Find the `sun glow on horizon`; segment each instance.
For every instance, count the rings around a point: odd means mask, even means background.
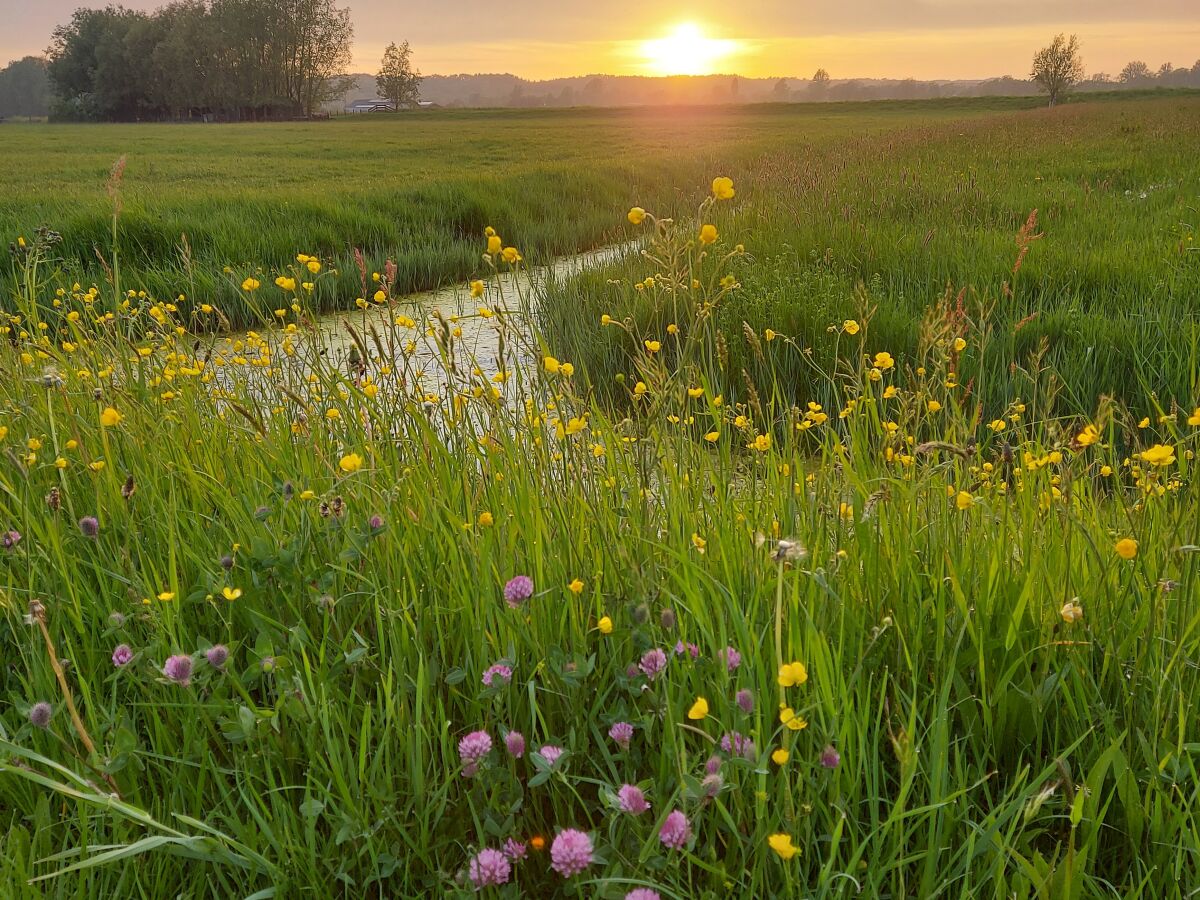
[[[734,40],[709,38],[698,23],[686,22],[677,25],[666,37],[644,41],[641,48],[647,68],[660,75],[703,75],[714,74],[716,64],[737,52],[739,48],[739,42]]]

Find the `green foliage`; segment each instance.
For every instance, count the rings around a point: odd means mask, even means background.
[[[729,248],[777,217],[778,184],[739,180],[734,201],[712,200],[654,231],[655,285],[670,285],[674,332],[629,318],[590,327],[597,343],[619,330],[640,350],[633,374],[649,388],[614,415],[579,369],[544,359],[543,336],[528,328],[531,297],[509,295],[500,255],[489,255],[483,296],[426,315],[410,307],[348,316],[337,325],[357,354],[348,360],[308,307],[251,337],[198,335],[153,299],[127,304],[119,285],[57,298],[39,273],[49,237],[22,250],[15,328],[0,346],[0,595],[5,665],[0,671],[0,876],[11,894],[66,896],[463,896],[473,853],[573,827],[590,831],[600,860],[569,883],[551,871],[548,852],[532,848],[501,895],[622,897],[634,886],[655,886],[666,896],[1183,897],[1200,878],[1195,700],[1200,690],[1200,562],[1195,465],[1200,409],[1179,414],[1105,404],[1085,428],[1013,402],[998,427],[981,422],[966,384],[947,385],[1006,339],[975,298],[934,295],[911,353],[865,364],[881,347],[882,315],[844,326],[859,310],[850,296],[811,314],[839,335],[825,378],[830,405],[795,407],[793,375],[806,349],[785,332],[747,342],[757,365],[743,400],[717,393],[730,359],[718,349],[726,310],[756,275],[752,254]],[[466,777],[457,742],[482,728],[496,745],[475,777]],[[657,828],[675,808],[688,813],[694,837],[682,851],[662,848]],[[647,789],[652,809],[636,819],[613,808],[614,791],[626,781]],[[823,295],[839,274],[816,260],[791,285]],[[611,309],[640,310],[648,293],[625,281],[608,287]],[[512,608],[502,590],[514,574],[532,578],[535,596]],[[717,221],[725,237],[701,251],[692,221]],[[651,647],[670,657],[653,681],[635,667]],[[192,658],[191,677],[173,682],[162,670],[173,653]],[[483,686],[482,673],[500,660],[513,669],[512,684]],[[500,746],[508,728],[525,734],[528,753],[514,760]],[[637,726],[627,751],[606,734],[618,720]],[[717,749],[732,731],[754,741],[744,755]],[[785,862],[768,847],[786,833],[800,853]],[[806,677],[782,687],[780,665],[799,662]],[[41,728],[28,713],[39,700],[54,707]],[[712,755],[720,757],[720,782],[704,776]],[[784,270],[766,254],[764,281]],[[543,745],[566,749],[553,765]],[[699,696],[709,712],[688,718]]]
[[[202,114],[219,114],[232,120],[310,115],[345,86],[342,80],[350,61],[353,31],[348,9],[335,6],[334,0],[183,0],[146,13],[111,5],[102,9],[77,9],[70,22],[54,29],[48,73],[58,99],[56,117],[66,120],[130,121],[147,119],[188,118]]]
[[[1137,402],[1152,390],[1165,409],[1195,398],[1198,331],[1196,297],[1200,296],[1199,171],[1190,161],[1190,146],[1200,140],[1193,99],[1135,104],[1091,104],[919,127],[740,160],[724,168],[753,199],[751,214],[716,219],[722,235],[734,227],[748,254],[731,269],[741,285],[718,314],[732,360],[723,389],[733,397],[744,393],[741,369],[756,377],[759,368],[743,337],[743,322],[759,336],[769,327],[810,354],[778,361],[800,399],[827,397],[822,374],[832,366],[838,337],[828,326],[845,318],[872,320],[872,352],[915,353],[924,309],[947,292],[982,306],[995,336],[990,357],[960,374],[987,410],[1001,410],[1016,398],[1048,397],[1043,414],[1089,414],[1102,394]],[[616,375],[630,376],[639,348],[614,331],[597,341],[592,333],[602,314],[633,319],[647,332],[660,334],[672,318],[669,300],[660,289],[632,293],[627,287],[657,273],[656,264],[630,254],[625,264],[551,289],[538,314],[555,352],[582,365],[602,393],[621,395]],[[1019,236],[1033,210],[1037,213],[1024,253]]]

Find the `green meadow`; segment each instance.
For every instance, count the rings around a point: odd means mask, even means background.
[[[11,243],[0,310],[0,895],[7,897],[592,897],[614,900],[750,897],[1186,898],[1200,881],[1200,523],[1200,363],[1197,351],[1200,99],[1175,96],[1044,109],[1015,101],[655,111],[480,112],[264,126],[2,126],[0,230]],[[509,273],[608,243],[629,246],[613,262],[530,293]],[[454,309],[415,309],[410,290],[464,282]]]

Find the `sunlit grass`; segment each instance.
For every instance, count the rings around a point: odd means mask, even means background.
[[[352,896],[470,895],[471,861],[483,849],[526,848],[498,896],[622,896],[640,886],[666,896],[1090,896],[1141,891],[1179,897],[1197,878],[1194,698],[1200,688],[1195,453],[1200,410],[1141,412],[1105,402],[1072,420],[1041,417],[1032,397],[981,413],[963,373],[1005,339],[978,301],[933,289],[911,350],[898,348],[850,296],[820,323],[834,343],[830,365],[817,367],[784,324],[743,335],[752,374],[734,370],[722,320],[755,270],[754,224],[773,201],[741,179],[674,223],[634,216],[647,240],[639,278],[605,288],[609,320],[587,323],[596,344],[620,333],[630,349],[620,406],[606,404],[579,356],[548,347],[527,325],[530,297],[498,297],[505,240],[486,258],[483,294],[468,300],[505,348],[493,358],[471,358],[447,316],[348,319],[356,362],[328,359],[302,286],[287,289],[281,321],[235,340],[189,331],[190,312],[107,287],[53,304],[36,243],[23,254],[23,288],[0,351],[0,582],[6,617],[0,793],[6,830],[0,872],[14,893],[30,878],[79,867],[28,890],[106,896],[326,894]],[[552,845],[565,828],[589,833],[597,859],[570,879]],[[637,318],[649,268],[670,320]],[[624,783],[643,787],[651,809],[637,817],[615,808]],[[822,400],[796,404],[796,369],[825,385]],[[304,259],[261,278],[315,278]],[[485,758],[463,760],[477,730],[492,740]],[[495,664],[511,669],[511,684],[482,682]],[[520,759],[505,750],[509,730],[525,738]],[[626,747],[609,732],[620,721],[634,726]]]

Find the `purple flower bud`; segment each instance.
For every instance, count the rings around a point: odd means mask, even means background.
[[[634,730],[631,724],[624,722],[618,722],[611,726],[608,733],[610,738],[618,745],[621,750],[626,751],[629,749]]]
[[[690,655],[693,660],[699,657],[699,649],[697,645],[689,642],[686,644],[680,640],[674,647],[675,656],[686,654]]]
[[[503,848],[503,852],[508,859],[513,862],[518,862],[524,859],[528,850],[526,843],[509,837],[505,842]]]
[[[718,772],[705,776],[701,783],[701,789],[706,799],[713,799],[719,794],[724,784],[723,778]]]
[[[723,761],[719,755],[714,754],[707,759],[705,766],[705,770],[708,775],[715,774],[719,772]]]
[[[47,729],[51,720],[53,709],[49,703],[44,701],[39,701],[30,708],[28,715],[30,722],[38,728]]]
[[[96,538],[99,531],[99,524],[98,519],[94,516],[85,516],[79,520],[78,525],[80,531],[85,537],[92,538]]]
[[[114,650],[111,659],[114,666],[120,668],[126,666],[132,659],[134,654],[131,647],[127,644],[119,644]]]
[[[384,527],[384,520],[382,516],[378,514],[374,514],[369,520],[369,527],[374,531],[378,531]]]
[[[6,550],[11,550],[21,541],[22,537],[18,531],[14,530],[9,530],[0,536],[0,547]]]
[[[752,760],[757,756],[753,741],[737,732],[729,732],[722,737],[720,744],[723,751],[730,754],[740,756],[745,759]]]
[[[738,691],[735,697],[735,701],[738,707],[747,715],[752,714],[754,710],[754,696],[749,690],[743,689]]]
[[[822,752],[820,756],[820,765],[825,768],[830,769],[837,768],[840,763],[840,756],[837,750],[831,745],[827,745]]]
[[[520,732],[514,731],[509,731],[505,737],[505,743],[507,752],[514,758],[520,758],[524,755],[526,748],[526,742],[524,737]]]
[[[228,648],[223,645],[218,644],[211,647],[205,653],[206,659],[210,666],[219,669],[223,668],[228,658],[229,654]]]
[[[563,749],[557,746],[551,745],[545,745],[540,748],[538,752],[545,760],[549,766],[553,768],[563,753]]]
[[[718,654],[722,660],[726,665],[728,671],[732,672],[739,668],[742,662],[742,657],[738,650],[730,645]]]
[[[166,660],[162,670],[165,677],[174,682],[183,686],[189,685],[193,666],[191,657],[186,655],[173,655]]]

